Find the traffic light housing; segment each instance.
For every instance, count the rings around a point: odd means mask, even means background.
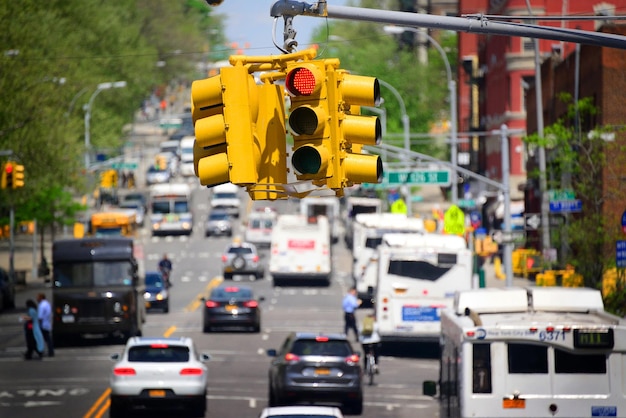
[[[25,179],[24,166],[20,164],[14,164],[13,167],[13,181],[12,181],[14,190],[15,189],[24,187],[25,183]]]
[[[239,64],[234,66],[220,68],[220,74],[206,79],[193,81],[191,89],[192,115],[195,129],[194,160],[195,173],[202,185],[212,186],[228,182],[243,186],[255,184],[257,180],[258,159],[259,153],[254,151],[255,145],[254,129],[258,114],[258,89],[246,66]]]
[[[327,64],[325,60],[310,61],[290,63],[286,67],[285,88],[291,97],[291,103],[289,117],[289,126],[294,138],[294,142],[291,162],[298,180],[305,180],[322,181],[333,175],[332,165],[333,151],[331,142],[330,121],[330,113],[326,83]]]
[[[10,161],[4,164],[2,169],[1,186],[2,189],[13,189],[14,163]]]
[[[248,186],[247,190],[252,200],[268,200],[287,199],[283,189],[287,182],[286,143],[285,91],[283,86],[271,82],[272,74],[262,76],[264,82],[257,87],[259,92],[259,109],[255,132],[256,143],[254,149],[260,155],[254,159],[259,161],[257,181],[255,185]]]
[[[373,77],[351,75],[347,70],[339,69],[333,72],[329,73],[328,88],[330,107],[337,110],[331,116],[332,135],[335,139],[336,165],[335,175],[327,181],[328,188],[339,190],[360,183],[379,183],[383,175],[382,159],[377,155],[368,155],[361,152],[363,145],[376,145],[380,143],[382,135],[382,126],[377,116],[365,116],[360,113],[360,106],[378,106],[380,102],[380,89],[378,80]]]

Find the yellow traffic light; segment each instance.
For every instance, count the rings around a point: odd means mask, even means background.
[[[329,188],[336,189],[342,189],[358,183],[379,183],[383,175],[383,169],[381,156],[361,154],[362,145],[376,145],[380,143],[383,129],[377,116],[365,116],[360,114],[360,106],[378,106],[380,102],[380,89],[378,80],[373,77],[351,75],[348,71],[340,69],[329,74],[328,86],[329,102],[331,107],[338,110],[330,116],[336,117],[332,122],[332,136],[336,138],[337,156],[337,169],[334,177],[327,182]]]
[[[194,81],[191,88],[192,114],[195,128],[194,159],[195,172],[202,185],[211,186],[228,182],[239,185],[248,185],[255,184],[257,180],[258,157],[259,152],[254,152],[255,145],[254,130],[258,114],[258,89],[247,68],[240,64],[234,66],[221,68],[219,75],[206,79]]]
[[[24,187],[25,183],[25,179],[24,166],[20,164],[15,164],[13,168],[13,188],[15,189]]]
[[[289,126],[294,138],[294,143],[291,161],[298,180],[323,180],[333,175],[332,164],[329,163],[333,157],[329,119],[328,93],[326,83],[327,63],[323,60],[290,63],[287,67],[285,82],[285,88],[291,96],[291,104],[289,118]]]
[[[5,163],[2,168],[1,187],[3,189],[12,189],[13,187],[13,163],[9,161],[9,162]]]
[[[271,83],[267,79],[262,85],[258,86],[259,92],[259,111],[255,131],[258,146],[254,150],[260,154],[255,160],[259,160],[257,184],[246,187],[252,200],[267,200],[286,199],[287,195],[283,193],[283,185],[287,183],[286,145],[285,98],[284,88],[280,85]]]

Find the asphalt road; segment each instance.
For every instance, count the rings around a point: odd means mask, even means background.
[[[253,281],[246,277],[235,277],[235,282],[245,283],[255,289],[257,295],[264,296],[261,333],[228,331],[206,334],[202,332],[200,297],[222,281],[220,255],[231,238],[205,238],[202,225],[208,211],[209,191],[203,188],[196,188],[194,195],[195,227],[191,237],[151,237],[147,228],[141,231],[136,242],[142,249],[145,269],[154,269],[163,253],[167,252],[174,263],[169,313],[154,312],[149,314],[144,330],[145,336],[188,336],[193,338],[200,351],[209,353],[212,358],[208,364],[210,375],[207,417],[256,417],[267,404],[268,386],[267,375],[270,359],[265,353],[268,348],[278,348],[287,334],[292,331],[341,332],[343,327],[341,299],[351,282],[351,255],[340,240],[333,248],[334,272],[331,286],[316,287],[300,286],[274,288],[268,274],[263,280]],[[90,340],[81,345],[57,348],[55,357],[29,361],[22,360],[24,337],[18,317],[26,299],[43,290],[50,294],[50,289],[42,286],[29,286],[17,294],[17,310],[3,312],[0,318],[0,416],[16,418],[49,417],[77,417],[92,418],[108,416],[108,377],[113,365],[109,355],[122,351],[121,341]],[[381,371],[374,386],[364,386],[364,417],[438,417],[438,401],[421,395],[422,380],[438,380],[438,361],[426,350],[413,346],[387,352],[381,359]],[[274,206],[281,213],[296,211],[297,203],[290,200],[274,202],[255,202],[255,204]],[[268,256],[266,252],[263,261],[267,264]]]

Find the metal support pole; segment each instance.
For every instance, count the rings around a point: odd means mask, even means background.
[[[38,277],[37,264],[37,219],[33,220],[34,226],[32,240],[32,261],[31,274],[31,278],[35,278]]]
[[[510,238],[512,233],[511,216],[511,207],[509,181],[510,172],[509,159],[509,147],[508,128],[506,124],[502,124],[500,129],[501,141],[501,158],[503,191],[504,207],[504,235]],[[507,239],[504,244],[503,258],[503,262],[506,278],[506,287],[512,287],[512,250],[513,244],[511,240]]]
[[[10,227],[9,236],[10,249],[9,256],[9,275],[11,280],[15,280],[14,257],[15,248],[14,233],[15,216],[14,215],[14,206],[11,202],[10,211],[10,218],[9,229]]]

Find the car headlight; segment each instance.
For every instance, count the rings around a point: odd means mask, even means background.
[[[163,300],[167,298],[168,294],[166,290],[162,290],[156,295],[156,299],[159,300]]]
[[[151,297],[151,293],[149,292],[145,292],[144,295],[144,299],[149,299]]]

